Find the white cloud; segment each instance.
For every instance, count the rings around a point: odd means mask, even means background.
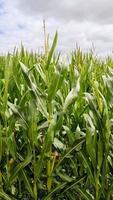
[[[43,26],[42,21],[44,17],[47,17],[47,28],[50,33],[50,40],[57,28],[59,34],[58,49],[65,52],[69,52],[76,47],[76,43],[82,47],[85,51],[89,50],[93,43],[96,49],[96,52],[100,55],[105,55],[112,51],[113,37],[113,26],[112,22],[113,18],[113,13],[111,12],[113,8],[112,1],[108,0],[100,0],[99,2],[96,0],[89,0],[85,1],[81,0],[63,0],[59,3],[58,1],[54,0],[48,0],[48,4],[45,0],[38,1],[34,0],[14,0],[16,1],[8,0],[2,0],[3,4],[0,8],[0,52],[6,52],[14,48],[14,46],[18,46],[22,41],[28,49],[42,49],[43,43]]]
[[[93,21],[99,23],[112,23],[113,21],[113,4],[112,0],[86,0],[88,1],[82,0],[63,0],[59,2],[56,0],[47,0],[49,1],[41,0],[37,0],[39,1],[33,0],[16,0],[18,5],[18,8],[25,13],[29,15],[35,15],[39,14],[45,17],[57,17],[61,18],[65,20],[71,20],[75,19],[78,21],[85,21],[83,20]]]

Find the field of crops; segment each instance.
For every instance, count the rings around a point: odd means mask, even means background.
[[[70,54],[70,59],[69,63],[60,61],[59,56],[55,51],[57,40],[57,32],[53,41],[52,47],[43,54],[39,55],[32,52],[28,53],[22,46],[20,51],[15,50],[13,54],[9,54],[6,56],[0,56],[0,200],[91,200],[113,200],[113,89],[113,59],[109,58],[103,61],[95,57],[91,52],[84,54],[79,49]]]

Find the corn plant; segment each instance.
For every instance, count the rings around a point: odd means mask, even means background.
[[[112,130],[113,124],[113,94],[112,90],[113,84],[113,62],[112,58],[108,58],[104,62],[94,56],[92,52],[84,54],[79,48],[70,54],[70,59],[69,63],[62,63],[59,59],[59,54],[55,54],[55,50],[58,36],[56,31],[50,50],[47,44],[45,44],[45,54],[38,54],[26,51],[22,45],[20,51],[14,50],[15,53],[0,57],[0,199],[9,200],[25,199],[42,200],[48,200],[52,199],[61,200],[71,200],[75,199],[80,200],[113,200],[113,134]]]

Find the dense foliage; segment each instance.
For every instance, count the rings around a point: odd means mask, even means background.
[[[84,54],[79,49],[75,52],[71,53],[69,64],[59,62],[59,55],[54,54],[57,41],[57,34],[56,32],[51,49],[47,51],[44,55],[38,55],[33,53],[29,53],[22,47],[20,52],[15,50],[13,54],[9,54],[6,56],[0,56],[0,199],[9,200],[28,199],[39,200],[48,200],[52,199],[61,200],[113,200],[113,89],[113,61],[110,57],[104,62],[96,58],[92,53]]]

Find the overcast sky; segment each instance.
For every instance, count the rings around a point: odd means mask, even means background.
[[[60,0],[62,1],[54,0],[0,0],[0,53],[10,51],[16,46],[18,47],[22,41],[25,46],[29,49],[41,49],[43,45],[43,19],[47,19],[46,20],[47,29],[50,34],[50,40],[57,29],[58,30],[59,36],[58,45],[58,49],[64,52],[68,52],[72,50],[76,47],[76,42],[83,50],[87,51],[94,45],[97,54],[102,56],[110,54],[113,50],[113,0]]]

